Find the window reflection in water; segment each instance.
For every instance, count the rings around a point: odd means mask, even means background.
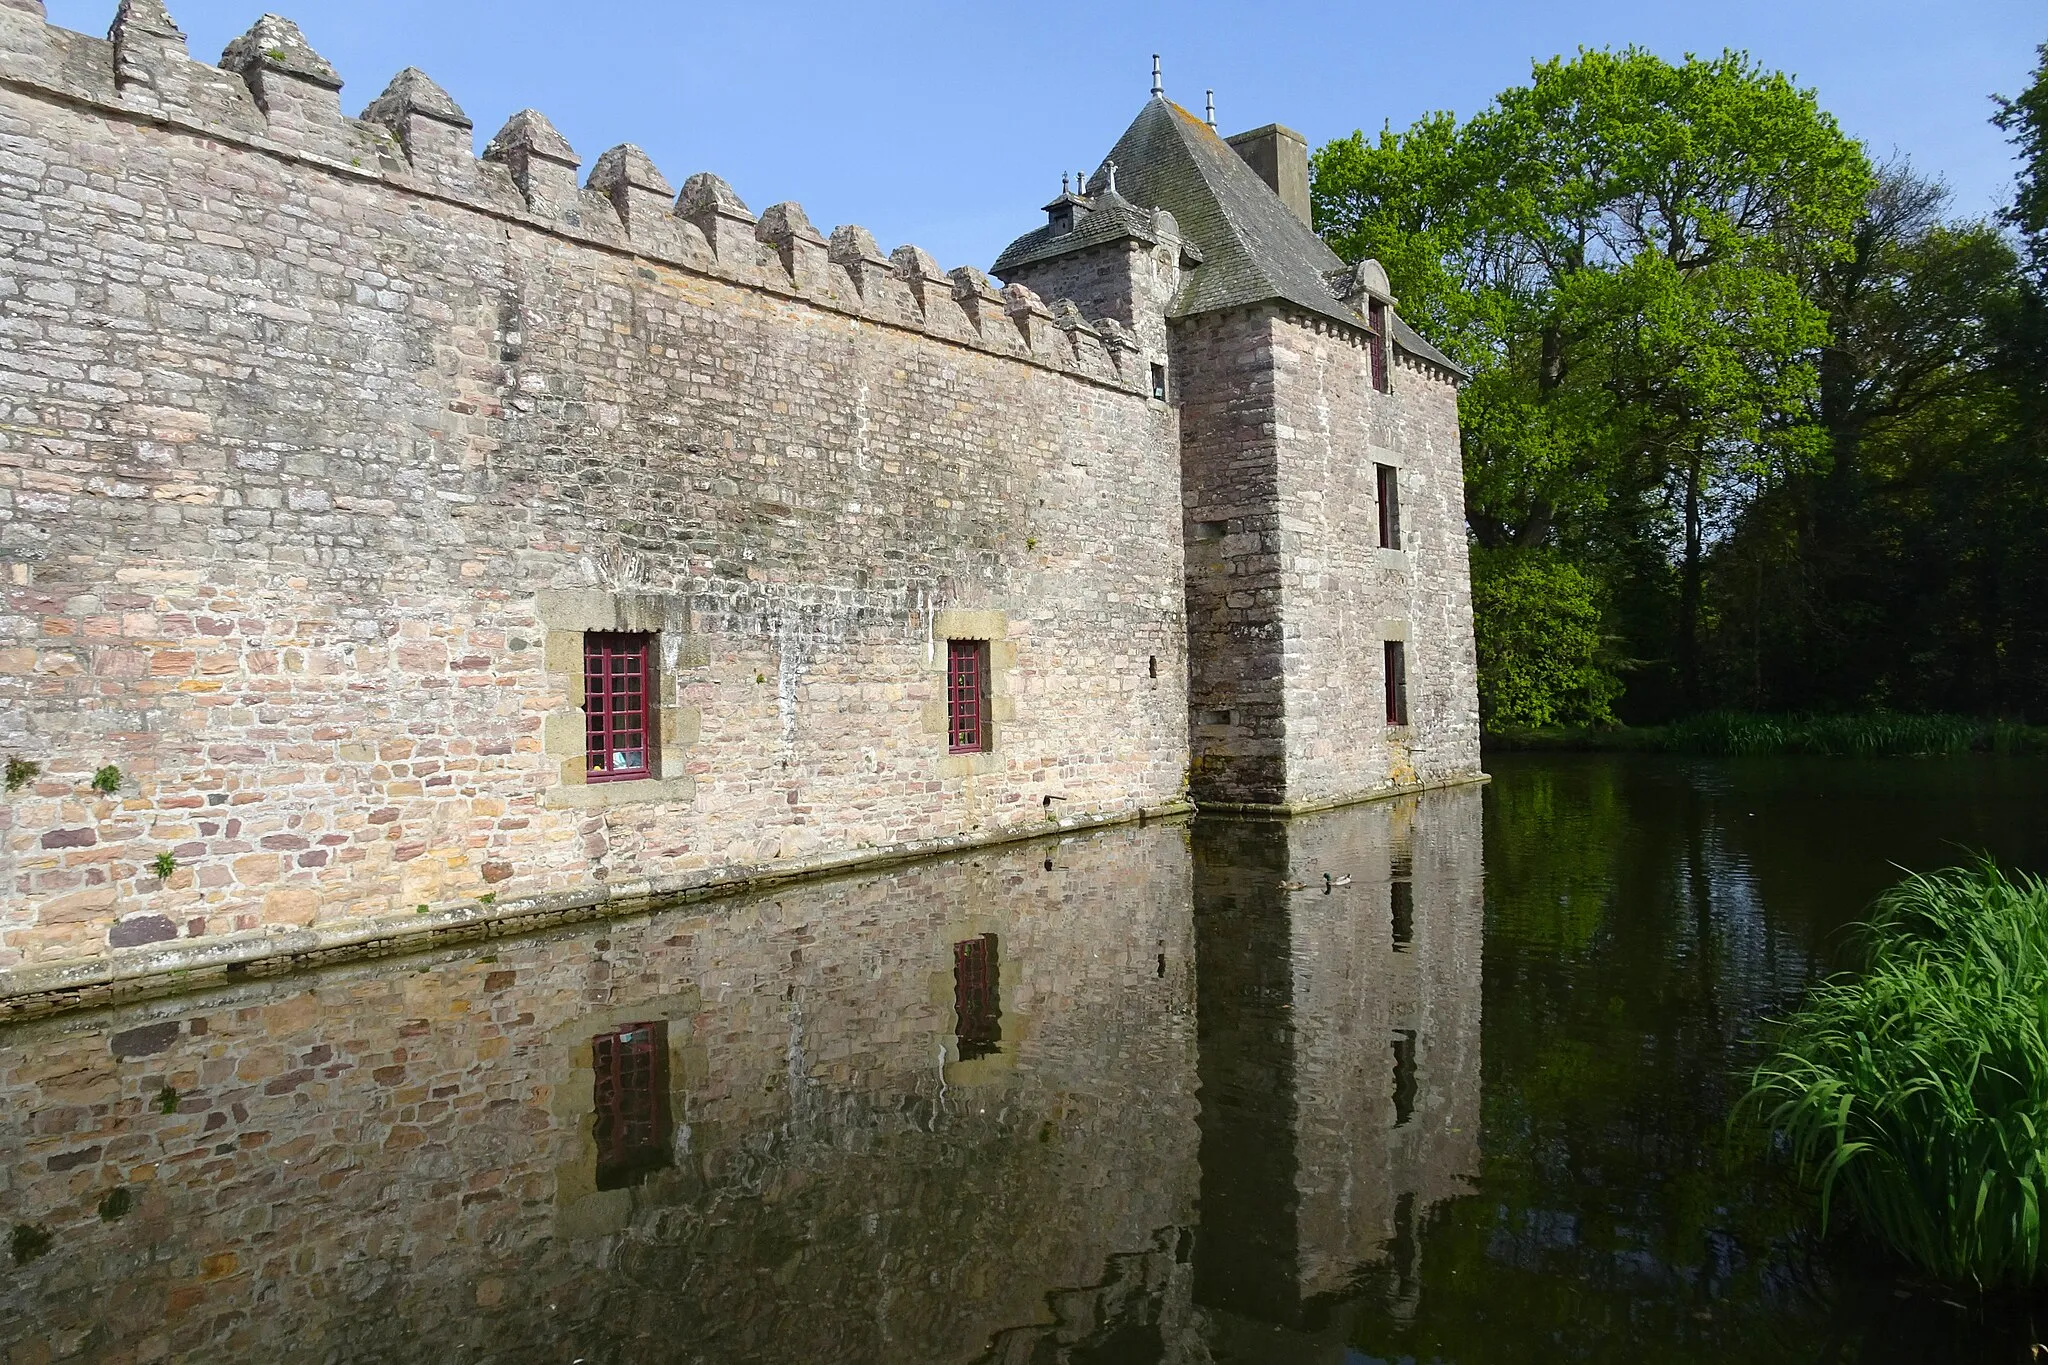
[[[1395,1109],[1395,1127],[1405,1126],[1413,1117],[1418,1087],[1416,1063],[1416,1031],[1411,1029],[1399,1029],[1394,1031],[1393,1052],[1393,1093]]]
[[[1407,951],[1414,939],[1414,896],[1412,848],[1406,839],[1398,839],[1390,863],[1390,897],[1392,928],[1392,943],[1395,951]]]
[[[667,1021],[635,1022],[592,1038],[594,1134],[598,1155],[596,1182],[598,1190],[620,1189],[640,1183],[649,1172],[668,1166],[671,1162]]]
[[[997,936],[991,933],[954,943],[955,1010],[959,1060],[967,1061],[995,1054],[1001,1041]]]

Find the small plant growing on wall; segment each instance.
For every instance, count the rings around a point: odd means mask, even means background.
[[[17,1265],[26,1264],[43,1254],[51,1245],[52,1235],[48,1229],[38,1225],[15,1223],[12,1228],[10,1247],[13,1261]]]
[[[102,1198],[98,1206],[98,1215],[103,1222],[113,1222],[131,1211],[133,1204],[133,1196],[127,1188],[116,1188]]]
[[[94,774],[90,785],[93,790],[108,795],[117,793],[123,783],[123,774],[117,765],[108,764],[98,769]]]
[[[152,867],[158,878],[166,881],[178,868],[177,858],[171,853],[166,851],[157,854],[152,863]]]
[[[159,1092],[156,1098],[157,1107],[162,1114],[176,1114],[181,1098],[178,1091],[173,1087],[167,1084]]]
[[[23,759],[17,756],[8,756],[5,767],[5,789],[10,792],[17,791],[40,775],[42,765],[35,761]]]

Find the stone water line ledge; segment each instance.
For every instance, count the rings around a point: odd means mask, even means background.
[[[1199,808],[1204,814],[1264,818],[1285,818],[1435,790],[1490,783],[1492,775],[1481,772],[1379,787],[1364,791],[1295,802],[1272,804],[1204,800]]]
[[[580,157],[544,114],[529,108],[513,115],[477,159],[472,153],[473,123],[445,91],[417,68],[406,68],[354,119],[341,114],[341,78],[289,19],[267,14],[226,48],[217,68],[194,60],[162,0],[122,0],[106,40],[48,25],[42,0],[0,0],[0,86],[322,170],[339,178],[382,183],[397,193],[436,200],[585,247],[731,283],[869,322],[1005,357],[1127,393],[1149,393],[1147,367],[1136,338],[1116,319],[1086,320],[1070,300],[1047,302],[1021,284],[1000,288],[972,265],[943,271],[928,253],[908,244],[885,256],[867,229],[845,224],[821,236],[795,201],[776,203],[757,217],[723,179],[707,171],[690,176],[678,194],[640,148],[624,143],[603,152],[579,188]]]
[[[866,872],[980,848],[1059,837],[1098,828],[1192,816],[1196,808],[1185,800],[1125,813],[1047,819],[1042,826],[940,837],[881,848],[831,853],[744,868],[720,868],[710,877],[689,874],[614,880],[569,891],[488,902],[472,899],[409,913],[332,921],[308,927],[275,926],[193,939],[176,939],[110,951],[102,956],[0,970],[0,1023],[179,993],[241,975],[276,975],[328,963],[407,954],[465,941],[528,933],[574,922],[623,916],[741,895],[784,883]]]

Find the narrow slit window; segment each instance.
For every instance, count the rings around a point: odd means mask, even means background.
[[[994,933],[954,943],[956,1030],[959,1058],[965,1062],[998,1053],[1001,1040],[998,948]]]
[[[1384,464],[1375,464],[1379,543],[1380,548],[1398,550],[1402,548],[1401,520],[1398,468]]]
[[[1370,348],[1371,377],[1373,388],[1381,392],[1390,392],[1388,359],[1387,308],[1383,302],[1374,299],[1368,306],[1368,319],[1371,331]]]
[[[955,753],[981,752],[989,750],[988,642],[981,640],[950,640],[948,644],[947,679],[947,698],[949,751]]]
[[[1164,364],[1154,364],[1150,365],[1151,395],[1157,401],[1165,401],[1167,396],[1167,372]]]
[[[598,1155],[596,1185],[599,1190],[619,1189],[639,1183],[649,1172],[671,1165],[666,1021],[632,1023],[592,1039],[594,1135]]]
[[[586,781],[603,782],[649,778],[653,772],[651,743],[654,687],[653,666],[655,636],[649,634],[591,633],[584,636],[584,665],[586,732]]]
[[[1397,640],[1384,641],[1384,660],[1386,723],[1390,726],[1406,726],[1409,722],[1407,678],[1405,663],[1405,642]]]

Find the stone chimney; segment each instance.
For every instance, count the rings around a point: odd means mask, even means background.
[[[1280,198],[1287,208],[1305,225],[1312,226],[1306,139],[1300,133],[1275,123],[1230,137],[1226,141],[1238,154]]]

